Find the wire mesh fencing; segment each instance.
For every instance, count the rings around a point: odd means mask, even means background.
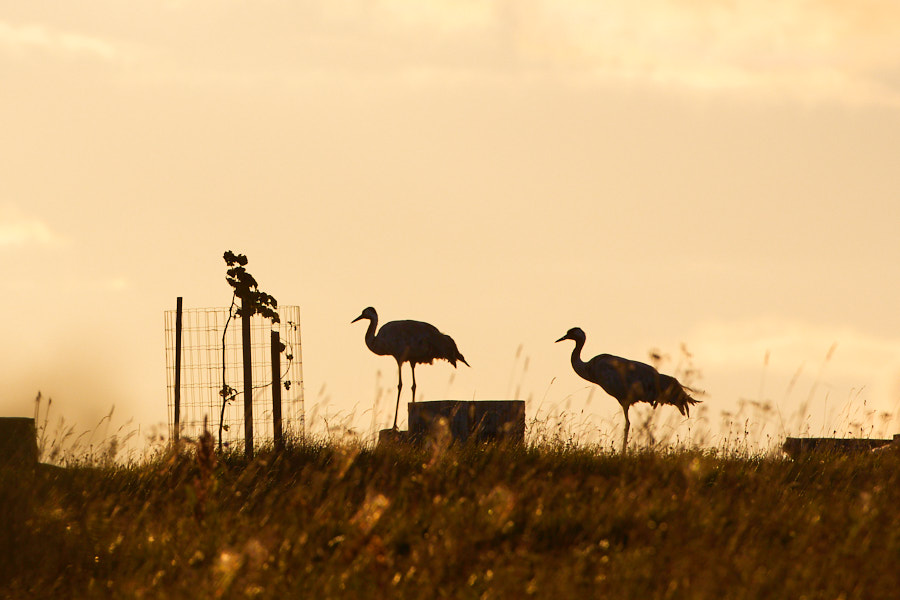
[[[182,310],[179,430],[182,437],[196,438],[202,433],[205,420],[209,430],[217,437],[221,418],[223,423],[222,440],[225,445],[244,448],[244,384],[240,317],[229,318],[229,308],[196,308]],[[285,436],[301,436],[305,431],[299,306],[280,306],[278,310],[281,322],[276,324],[258,315],[251,317],[252,397],[254,444],[258,445],[274,439],[273,385],[280,386],[282,426]],[[168,422],[170,439],[175,434],[176,310],[165,311],[165,328]],[[273,384],[271,331],[278,331],[283,350],[278,355],[280,360],[278,381]]]

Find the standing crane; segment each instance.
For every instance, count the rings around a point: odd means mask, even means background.
[[[582,329],[576,327],[569,330],[557,343],[568,339],[576,342],[571,357],[571,361],[574,371],[583,379],[599,385],[604,391],[618,400],[624,413],[625,423],[622,451],[626,450],[630,426],[629,409],[631,405],[640,402],[647,402],[655,409],[658,404],[674,405],[683,416],[689,416],[689,407],[700,402],[686,393],[695,391],[682,384],[674,377],[660,373],[650,365],[637,361],[602,353],[587,362],[582,361],[580,355],[586,340],[586,335]]]
[[[378,316],[374,307],[367,307],[352,323],[367,318],[370,322],[365,335],[365,344],[375,354],[393,356],[398,365],[398,391],[393,429],[397,430],[397,420],[402,384],[402,365],[405,361],[410,364],[412,375],[412,401],[415,402],[415,393],[416,389],[415,370],[416,364],[430,364],[437,359],[446,360],[456,367],[457,360],[469,366],[453,339],[428,323],[411,320],[392,321],[384,324],[376,335]]]

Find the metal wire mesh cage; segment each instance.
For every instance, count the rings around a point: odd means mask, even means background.
[[[217,436],[223,401],[223,382],[228,399],[224,411],[222,439],[224,444],[236,447],[244,446],[243,371],[240,316],[229,319],[229,308],[182,309],[180,400],[180,436],[195,438],[202,433],[205,419],[210,431]],[[285,436],[300,436],[305,432],[299,306],[279,306],[280,324],[258,316],[251,317],[252,394],[254,445],[273,440],[274,429],[272,385],[279,385],[281,391],[282,425]],[[167,394],[169,436],[175,436],[176,343],[176,310],[165,311]],[[279,379],[273,384],[271,331],[278,331],[284,350],[280,352]]]

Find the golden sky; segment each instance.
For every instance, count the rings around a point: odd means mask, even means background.
[[[263,0],[83,0],[73,3],[0,1],[0,249],[6,261],[2,413],[28,416],[39,388],[69,421],[90,427],[111,407],[146,430],[166,420],[163,315],[181,294],[187,306],[221,306],[231,301],[221,256],[225,249],[246,253],[262,289],[302,310],[307,407],[328,401],[318,414],[371,410],[379,370],[382,385],[393,385],[396,365],[364,348],[362,325],[348,323],[370,304],[386,319],[426,319],[454,337],[473,368],[421,367],[418,379],[421,398],[504,399],[520,386],[531,411],[555,405],[615,423],[619,409],[613,400],[589,391],[568,365],[570,347],[552,342],[576,324],[588,332],[586,355],[608,352],[645,360],[653,347],[677,357],[681,342],[693,352],[715,432],[721,410],[734,411],[739,399],[772,399],[788,415],[807,399],[813,433],[845,427],[866,410],[900,411],[900,176],[900,7],[890,1],[524,0]]]

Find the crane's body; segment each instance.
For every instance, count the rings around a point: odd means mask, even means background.
[[[430,364],[439,359],[446,360],[456,367],[458,361],[469,366],[451,337],[442,333],[434,326],[425,322],[410,320],[392,321],[384,324],[376,334],[378,315],[374,308],[368,306],[352,323],[366,318],[370,321],[365,336],[365,344],[375,354],[392,356],[398,364],[398,391],[393,428],[397,429],[397,418],[399,410],[399,403],[402,387],[402,363],[410,363],[412,375],[412,401],[415,402],[416,383],[415,378],[415,365],[420,364]]]
[[[683,416],[689,416],[690,406],[699,402],[687,393],[691,390],[682,384],[674,377],[660,373],[652,366],[641,362],[608,354],[600,354],[586,362],[580,357],[586,338],[584,331],[577,327],[569,330],[558,342],[568,339],[575,341],[575,346],[572,352],[571,361],[574,371],[582,378],[598,385],[607,393],[617,399],[623,410],[625,421],[625,428],[623,440],[623,452],[626,448],[630,426],[629,411],[631,405],[640,402],[647,402],[655,409],[660,403],[675,406]]]

